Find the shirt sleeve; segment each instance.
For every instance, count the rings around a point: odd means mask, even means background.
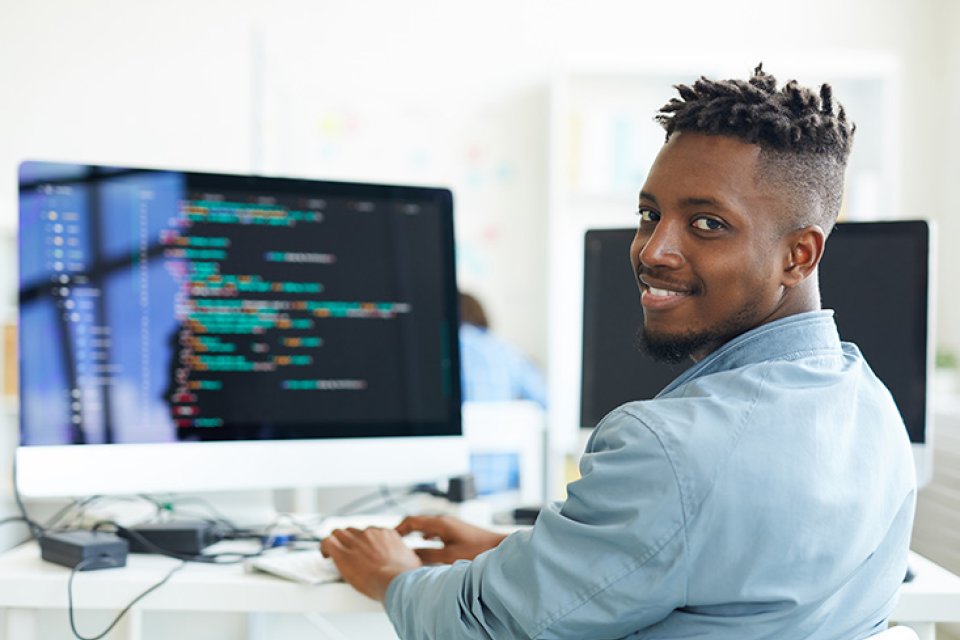
[[[514,369],[514,384],[517,390],[516,397],[520,399],[528,399],[536,402],[542,407],[547,407],[547,394],[545,381],[541,372],[531,361],[521,354],[517,354]]]
[[[619,410],[612,413],[599,425],[581,461],[581,479],[569,485],[567,501],[544,510],[533,529],[509,535],[498,547],[477,557],[473,562],[459,562],[451,566],[423,568],[400,575],[389,586],[385,603],[388,615],[402,640],[465,638],[619,638],[658,621],[683,604],[686,590],[685,541],[680,491],[671,462],[656,435],[637,418]]]

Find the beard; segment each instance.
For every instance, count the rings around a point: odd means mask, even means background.
[[[672,334],[650,332],[645,325],[638,332],[638,345],[640,350],[659,363],[676,364],[699,353],[703,356],[736,337],[754,328],[763,322],[746,306],[722,325],[709,330],[693,331]]]
[[[676,364],[686,359],[719,338],[712,332],[692,332],[680,335],[660,335],[652,333],[642,328],[638,333],[638,345],[641,351],[649,356],[655,361],[670,364]]]

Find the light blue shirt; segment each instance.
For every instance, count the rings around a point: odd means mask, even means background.
[[[653,400],[628,403],[610,413],[595,430],[580,463],[582,479],[569,484],[567,501],[544,510],[533,529],[510,535],[500,546],[471,561],[405,572],[390,583],[386,601],[388,615],[403,640],[473,638],[668,638],[854,640],[880,630],[893,608],[905,571],[916,493],[914,468],[905,429],[893,400],[853,345],[840,342],[830,310],[796,315],[761,326],[730,341],[680,376]]]
[[[541,372],[516,348],[483,328],[468,324],[460,326],[459,334],[461,357],[461,374],[463,401],[483,401],[533,400],[546,407],[546,385]]]

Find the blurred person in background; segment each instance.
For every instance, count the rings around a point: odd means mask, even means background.
[[[461,372],[463,401],[485,402],[517,400],[533,400],[545,408],[546,404],[546,384],[541,371],[518,349],[491,332],[487,316],[480,301],[471,294],[460,292],[460,312],[461,322],[459,332],[461,355]]]

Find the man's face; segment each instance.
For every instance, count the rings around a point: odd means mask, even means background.
[[[675,133],[659,153],[640,194],[638,231],[631,245],[631,259],[640,289],[644,314],[643,343],[655,358],[676,362],[688,356],[698,360],[737,335],[784,314],[781,308],[783,289],[781,280],[788,250],[781,231],[785,213],[786,199],[755,181],[760,148],[729,137],[685,132]]]

